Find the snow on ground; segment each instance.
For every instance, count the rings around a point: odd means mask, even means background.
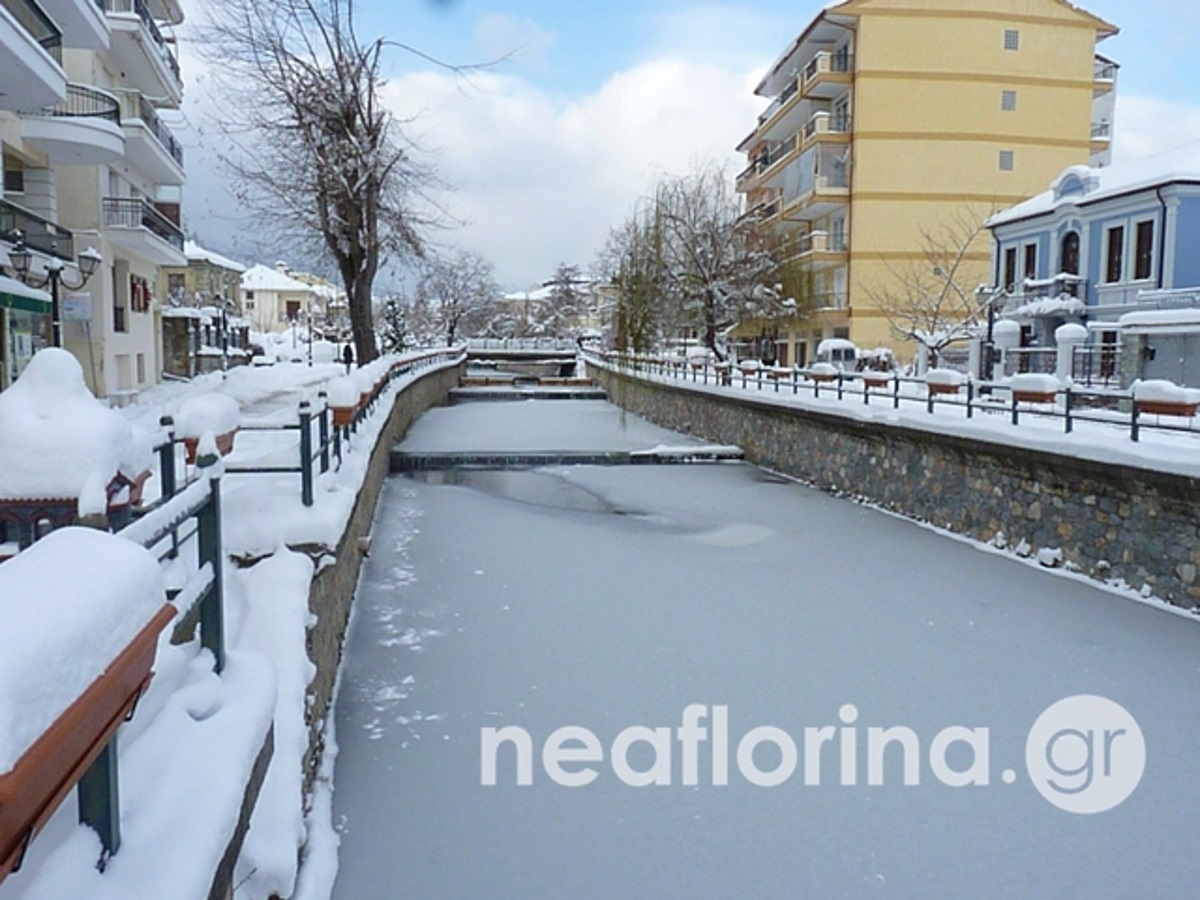
[[[299,475],[256,476],[227,474],[223,481],[224,541],[228,553],[269,556],[250,569],[225,568],[228,664],[220,678],[212,673],[212,657],[194,642],[179,648],[160,640],[151,689],[140,701],[136,717],[119,731],[123,844],[102,875],[94,866],[101,850],[94,832],[77,825],[74,801],[64,803],[31,847],[23,868],[0,885],[0,900],[166,900],[204,897],[239,813],[245,785],[268,728],[275,723],[275,753],[240,863],[239,900],[265,900],[273,892],[290,896],[297,881],[297,851],[311,832],[311,871],[300,882],[310,892],[332,883],[337,841],[318,804],[306,822],[301,797],[301,758],[306,747],[305,693],[312,671],[306,648],[312,560],[286,550],[286,542],[334,545],[340,538],[395,391],[402,389],[412,376],[398,378],[348,445],[342,467],[319,479],[313,508],[301,504]],[[242,423],[295,423],[299,401],[315,397],[323,383],[344,373],[343,366],[242,368],[161,386],[141,394],[138,405],[115,412],[88,401],[122,428],[156,433],[161,415],[177,415],[187,404],[228,415],[228,397],[239,402]],[[72,544],[59,554],[55,544],[72,541],[75,531],[56,532],[37,547],[61,561],[26,574],[19,557],[0,568],[5,599],[38,596],[45,587],[43,575],[58,577],[64,590],[85,595],[105,621],[89,631],[118,640],[121,634],[105,614],[106,572],[136,578],[137,566],[113,563],[113,555]],[[296,466],[298,437],[294,432],[240,433],[227,467],[247,458]],[[177,562],[167,569],[168,583],[181,584],[190,565]],[[78,657],[78,664],[108,652],[102,640]],[[0,398],[21,399],[20,382]],[[58,607],[57,600],[38,613],[42,622]],[[20,408],[38,410],[38,404],[23,401]],[[91,619],[79,617],[79,628],[88,628]],[[45,672],[44,659],[30,673]],[[151,566],[157,584],[163,573]],[[21,616],[31,613],[23,601]]]
[[[521,472],[436,474],[388,483],[359,589],[336,711],[339,743],[334,800],[343,846],[335,897],[556,896],[1112,896],[1187,896],[1200,873],[1191,845],[1190,785],[1200,776],[1190,682],[1197,672],[1194,622],[1129,601],[1119,594],[974,545],[739,464],[686,467],[562,467]],[[1141,782],[1125,803],[1103,814],[1074,816],[1043,799],[1025,765],[1030,726],[1052,703],[1081,693],[1107,696],[1130,710],[1145,735],[1148,762]],[[626,727],[668,728],[671,784],[638,788],[624,783],[611,766],[613,739]],[[728,707],[728,787],[715,783],[710,716],[695,786],[685,785],[676,730],[689,703]],[[736,744],[757,726],[774,726],[794,736],[802,754],[794,775],[776,788],[757,787],[743,776]],[[933,738],[951,726],[988,729],[987,785],[949,787],[932,774]],[[596,770],[596,780],[578,789],[554,784],[543,767],[542,742],[565,725],[588,728],[598,737],[602,759],[567,763],[566,771]],[[481,729],[523,727],[532,737],[533,785],[518,787],[512,747],[500,752],[496,787],[481,785]],[[904,785],[899,746],[890,748],[882,785],[867,784],[867,729],[907,726],[918,736],[919,784]],[[442,410],[441,428],[474,430],[474,409]],[[650,772],[658,757],[644,741],[629,754],[634,770]],[[802,743],[805,728],[829,727],[830,742],[810,754]],[[779,751],[765,746],[752,759],[766,771],[780,764]],[[805,784],[809,757],[821,776],[820,785]],[[538,414],[557,417],[566,407],[544,402]],[[840,762],[849,752],[856,783],[849,783]],[[966,753],[951,756],[960,771],[973,761]]]

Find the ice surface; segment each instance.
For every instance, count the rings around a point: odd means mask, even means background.
[[[395,480],[387,484],[357,600],[337,709],[339,742],[334,821],[344,822],[336,899],[383,897],[1133,896],[1190,896],[1200,870],[1191,840],[1200,720],[1191,715],[1197,624],[1079,580],[739,465],[696,467],[554,468],[503,485],[468,473],[450,483]],[[825,747],[820,786],[805,786],[799,772],[780,788],[756,788],[734,771],[726,788],[708,782],[709,752],[702,749],[700,785],[682,786],[677,754],[671,787],[629,788],[604,764],[589,787],[570,789],[549,782],[537,752],[552,730],[574,724],[592,729],[606,748],[620,730],[633,725],[677,728],[685,705],[728,704],[731,741],[762,724],[799,736],[806,726],[837,726],[844,703],[858,707],[860,741],[869,727],[909,726],[922,740],[921,784],[905,787],[895,759],[882,786],[840,784],[837,748]],[[1140,787],[1121,807],[1096,816],[1073,816],[1043,801],[1024,772],[1025,739],[1034,720],[1054,701],[1085,692],[1111,697],[1132,712],[1145,734],[1150,760]],[[950,788],[933,779],[926,758],[932,736],[949,725],[990,728],[989,786]],[[523,726],[535,740],[535,784],[517,788],[510,758],[502,756],[498,786],[480,786],[480,728]],[[419,654],[380,641],[408,629],[437,629]],[[455,435],[455,410],[445,410],[440,426]],[[1022,539],[1020,522],[1005,523],[1014,545]],[[1009,768],[1019,775],[1011,786],[1000,777]]]

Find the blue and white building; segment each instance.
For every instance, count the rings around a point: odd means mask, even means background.
[[[993,274],[997,319],[1013,321],[1020,329],[1020,346],[1007,353],[1007,371],[1044,369],[1045,354],[1052,352],[1055,330],[1065,323],[1080,323],[1089,329],[1089,348],[1076,359],[1089,378],[1104,370],[1105,379],[1161,378],[1200,386],[1200,211],[1200,143],[1152,157],[1106,168],[1070,167],[1045,192],[992,217],[987,224],[994,237]],[[1010,325],[1001,332],[1016,333]]]

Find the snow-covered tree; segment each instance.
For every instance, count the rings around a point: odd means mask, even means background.
[[[388,296],[381,306],[379,316],[379,341],[384,353],[398,353],[408,348],[413,342],[409,331],[408,318],[408,306],[403,296],[394,294]]]
[[[556,268],[554,276],[545,286],[550,288],[550,293],[540,312],[544,333],[557,337],[568,337],[578,326],[580,320],[586,313],[587,289],[590,285],[590,280],[583,277],[579,267],[563,263]]]
[[[977,292],[971,277],[976,271],[971,255],[985,227],[979,218],[965,211],[934,229],[921,228],[921,253],[918,259],[904,267],[888,266],[889,280],[882,285],[864,286],[865,293],[887,319],[895,338],[927,347],[934,365],[943,349],[955,342],[967,339],[979,333],[987,313],[988,299]]]
[[[449,347],[459,338],[486,334],[498,312],[499,289],[494,279],[492,264],[477,253],[470,251],[460,251],[448,258],[431,258],[426,261],[415,291],[413,315],[427,333],[439,335]]]
[[[615,294],[615,304],[613,328],[616,347],[620,350],[643,352],[650,350],[658,336],[659,328],[665,317],[664,285],[666,280],[660,229],[655,204],[643,202],[625,222],[611,230],[597,265],[598,271],[606,274]]]
[[[381,38],[364,43],[357,34],[355,0],[210,0],[204,43],[228,118],[223,126],[227,150],[223,157],[236,179],[240,199],[266,224],[291,239],[309,237],[337,269],[346,291],[357,359],[362,364],[377,356],[371,299],[376,272],[386,261],[422,253],[422,231],[433,222],[421,192],[433,175],[417,163],[397,121],[382,101],[384,50],[398,45]]]
[[[775,318],[785,309],[775,279],[777,259],[755,239],[753,233],[741,224],[741,203],[733,189],[733,181],[723,169],[709,166],[689,175],[664,181],[658,192],[656,206],[661,238],[668,301],[676,304],[683,325],[700,331],[706,346],[719,358],[724,358],[716,340],[719,331],[744,317]]]

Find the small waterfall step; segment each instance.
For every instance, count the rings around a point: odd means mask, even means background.
[[[710,445],[683,445],[672,447],[659,447],[642,451],[596,451],[580,450],[558,451],[517,451],[409,452],[393,448],[390,455],[390,472],[397,473],[465,468],[488,469],[521,469],[567,465],[658,465],[712,463],[744,460],[744,452],[736,446]]]

